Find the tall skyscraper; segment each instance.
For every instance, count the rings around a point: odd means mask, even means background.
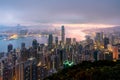
[[[103,39],[104,35],[103,32],[97,32],[96,35],[96,41],[99,43],[103,43]]]
[[[45,65],[41,65],[41,61],[39,64],[38,62],[37,69],[37,80],[43,80],[46,76],[47,78],[48,72],[47,67]]]
[[[107,46],[109,43],[109,38],[105,37],[104,40],[104,48],[107,49],[108,47]]]
[[[24,62],[24,80],[37,80],[37,65],[36,67],[37,63],[36,65],[36,59],[34,58],[29,58],[28,61],[27,60],[25,64]]]
[[[55,44],[58,45],[58,37],[55,37]]]
[[[101,35],[98,31],[96,34],[96,38],[95,39],[97,43],[100,43]]]
[[[103,43],[104,33],[102,31],[100,34],[100,39],[101,43]]]
[[[37,49],[38,44],[36,39],[34,39],[32,43],[33,48],[36,49]]]
[[[21,43],[21,49],[24,49],[25,47],[25,43]]]
[[[48,49],[51,50],[53,46],[53,35],[51,34],[49,34],[48,43]]]
[[[49,46],[53,44],[53,35],[51,34],[49,34],[48,43]]]
[[[61,28],[61,40],[64,44],[65,38],[65,29],[63,25]]]
[[[13,51],[13,46],[14,45],[10,44],[8,46],[8,51],[9,53],[12,49]]]

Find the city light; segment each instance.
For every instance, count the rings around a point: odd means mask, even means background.
[[[98,80],[119,80],[120,72],[119,67],[120,69],[120,0],[90,0],[40,0],[0,0],[0,80]]]

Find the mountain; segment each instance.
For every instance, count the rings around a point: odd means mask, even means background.
[[[0,25],[0,30],[1,34],[3,32],[17,32],[18,28],[20,30],[24,28],[23,26],[8,26]]]
[[[104,32],[108,31],[106,32],[116,31],[120,31],[120,26],[117,26],[113,27],[103,28],[99,28],[87,29],[81,31],[86,32],[99,32],[102,31]]]
[[[53,74],[53,75],[46,78],[43,80],[119,80],[120,78],[120,61],[115,61],[117,62],[111,61],[97,61],[93,62],[83,61],[83,62],[77,65],[71,66],[73,67],[66,68],[60,71],[58,71],[58,73]]]

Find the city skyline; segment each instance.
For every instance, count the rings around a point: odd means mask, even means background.
[[[109,64],[114,65],[114,63],[119,64],[120,57],[120,33],[119,31],[115,31],[112,29],[111,33],[101,32],[96,32],[94,36],[90,35],[92,36],[87,35],[85,40],[80,41],[76,41],[76,38],[70,38],[64,36],[66,35],[65,33],[67,29],[63,26],[61,26],[61,38],[59,41],[58,36],[54,36],[54,35],[55,34],[49,33],[47,43],[42,43],[37,40],[38,37],[39,39],[39,35],[33,35],[36,33],[27,34],[26,31],[22,30],[21,31],[22,33],[18,36],[20,37],[13,37],[7,40],[1,39],[1,41],[11,41],[9,42],[16,41],[7,45],[7,52],[0,52],[0,80],[45,80],[55,73],[57,74],[60,71],[64,70],[64,73],[68,72],[65,70],[66,68],[71,70],[70,66],[71,67],[75,67],[77,64],[80,67],[82,67],[81,63],[87,62],[94,64],[95,61],[95,64],[103,67],[104,66],[101,65],[107,63],[105,64],[111,68],[109,71],[110,73],[112,68]],[[20,43],[20,48],[14,46],[14,43],[17,42],[18,45],[19,40],[23,42]],[[96,66],[92,65],[94,67],[87,67],[87,71],[89,68],[93,70],[94,68],[96,71]],[[114,78],[116,79],[119,75],[114,76],[110,75],[113,76],[108,78]],[[66,79],[71,79],[71,76],[67,77]],[[33,41],[28,42],[30,39],[31,38],[32,40]],[[115,67],[115,72],[118,72],[118,69],[117,71]],[[74,80],[79,80],[79,79],[75,77],[76,79]],[[75,73],[80,71],[76,70]],[[60,80],[63,80],[63,78],[60,78]],[[22,41],[26,41],[29,43],[24,42]],[[94,77],[91,77],[91,79],[93,78],[94,80]],[[53,79],[49,78],[51,79],[49,80],[55,80]],[[102,62],[102,64],[101,63],[100,65],[98,64]],[[36,37],[36,40],[35,37],[33,36],[37,36]],[[28,45],[29,44],[30,44],[29,48]],[[119,69],[119,65],[117,66]],[[27,39],[28,37],[28,40],[24,40]],[[98,73],[95,74],[99,75]],[[94,75],[93,73],[91,76]],[[34,37],[33,39],[31,37]],[[84,69],[85,67],[85,66],[83,67]],[[91,38],[94,37],[93,39]],[[70,72],[69,75],[71,74]],[[83,74],[82,77],[84,76]]]
[[[120,46],[120,0],[0,0],[0,80],[72,80],[97,80],[95,79],[104,80],[118,80],[120,77]]]

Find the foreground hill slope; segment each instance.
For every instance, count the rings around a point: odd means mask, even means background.
[[[53,74],[53,75],[46,78],[43,80],[120,80],[120,61],[114,61],[116,62],[112,61],[99,61],[91,62],[85,61],[77,65],[71,66],[73,67],[66,68],[60,71],[58,71],[58,73]]]

